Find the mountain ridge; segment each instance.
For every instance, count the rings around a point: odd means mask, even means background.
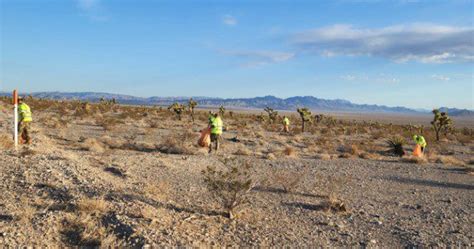
[[[215,107],[220,106],[251,109],[262,109],[268,106],[277,110],[294,110],[301,107],[306,107],[316,111],[353,112],[378,113],[394,113],[417,114],[425,114],[431,112],[428,110],[413,109],[400,106],[391,107],[386,105],[364,104],[356,104],[344,99],[324,99],[312,96],[297,96],[286,98],[280,98],[270,95],[250,98],[227,98],[205,97],[201,96],[192,98],[201,106],[206,107]],[[179,96],[175,97],[160,97],[156,96],[148,97],[138,97],[131,95],[107,93],[103,92],[63,92],[55,91],[53,92],[35,92],[27,94],[37,98],[41,98],[61,100],[76,100],[96,102],[102,98],[107,99],[115,98],[118,103],[140,105],[160,105],[162,106],[169,105],[175,102],[186,103],[190,97]],[[452,116],[465,116],[474,117],[474,110],[440,107],[441,111],[446,111]],[[4,92],[0,92],[2,96],[10,95],[10,93]]]

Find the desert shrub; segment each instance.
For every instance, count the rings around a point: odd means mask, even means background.
[[[405,139],[399,136],[395,136],[388,140],[387,139],[387,144],[389,148],[388,152],[390,153],[398,156],[401,157],[406,154],[403,148],[403,147],[406,143]]]
[[[468,144],[473,142],[473,137],[471,135],[457,134],[456,139],[459,142],[464,145]]]
[[[318,176],[316,182],[317,186],[326,192],[326,198],[322,201],[322,206],[326,211],[339,212],[347,212],[348,208],[342,198],[342,193],[345,188],[351,180],[351,178],[346,176],[334,176],[324,177]]]
[[[204,178],[204,183],[214,199],[216,199],[221,206],[225,211],[230,219],[236,218],[235,214],[236,208],[249,201],[248,194],[254,186],[255,182],[251,177],[250,173],[251,165],[247,162],[243,162],[235,158],[228,159],[224,159],[223,163],[227,169],[221,171],[209,165],[207,169],[202,171],[202,174]]]
[[[383,138],[384,138],[384,137],[386,134],[386,132],[379,130],[372,133],[372,138],[376,140]]]
[[[293,171],[286,169],[278,169],[273,171],[272,176],[273,183],[281,187],[285,193],[289,193],[295,191],[298,186],[307,174],[307,170],[301,171],[299,172]]]
[[[103,127],[105,131],[112,131],[117,125],[122,124],[123,124],[123,121],[119,120],[121,119],[110,117],[106,117],[108,118],[101,118],[98,120],[97,121],[97,125],[99,125]]]

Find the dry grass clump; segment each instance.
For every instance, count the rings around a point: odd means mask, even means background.
[[[337,213],[340,212],[344,213],[348,211],[348,210],[343,200],[340,199],[334,196],[328,196],[328,198],[324,200],[323,200],[322,204],[321,204],[324,209],[329,212],[329,211]]]
[[[125,139],[116,137],[112,137],[105,135],[100,138],[100,142],[101,142],[106,145],[111,149],[119,149],[124,147],[127,142]]]
[[[331,158],[331,156],[327,153],[320,153],[315,155],[315,159],[322,160],[330,160]]]
[[[265,155],[265,159],[271,160],[275,160],[277,158],[274,153],[270,153],[272,152],[268,153]]]
[[[234,153],[234,155],[249,156],[252,154],[252,151],[245,146],[244,145],[240,145]]]
[[[10,149],[14,148],[14,142],[12,136],[10,136],[6,134],[2,133],[1,135],[0,133],[0,148],[3,149]]]
[[[147,185],[144,190],[146,192],[145,193],[154,198],[156,198],[160,200],[164,200],[167,199],[171,189],[171,185],[166,181],[162,181],[155,184],[153,183]]]
[[[68,214],[62,222],[60,234],[61,233],[63,241],[69,245],[74,246],[97,247],[106,244],[116,244],[116,238],[112,235],[108,235],[106,229],[103,225],[102,218],[108,210],[108,206],[106,201],[102,199],[90,199],[87,198],[77,201],[77,214]]]
[[[19,154],[19,157],[33,156],[38,154],[38,151],[35,150],[29,147],[23,147]]]
[[[30,205],[29,201],[26,198],[22,197],[21,196],[20,201],[21,205],[18,208],[18,214],[16,215],[18,219],[18,220],[21,224],[26,225],[30,224],[36,213],[36,209]]]
[[[296,157],[297,155],[295,149],[292,147],[287,147],[283,150],[283,154],[290,157]]]
[[[163,153],[170,154],[188,154],[190,155],[195,153],[189,148],[185,145],[185,140],[181,139],[179,139],[175,136],[171,135],[164,140],[164,142],[159,145],[158,146],[159,151]]]
[[[411,163],[418,164],[422,164],[427,163],[427,159],[424,157],[420,157],[409,155],[410,156],[405,156],[401,158],[400,159],[401,162]]]
[[[338,148],[338,152],[340,152],[344,154],[349,154],[353,156],[358,156],[358,155],[360,152],[359,148],[354,144],[350,145],[340,145]]]
[[[454,157],[450,156],[436,156],[433,161],[437,163],[446,164],[444,165],[449,165],[464,166],[465,164],[464,162]]]
[[[321,205],[325,211],[339,212],[347,212],[348,210],[346,203],[343,200],[341,196],[344,189],[348,184],[351,180],[351,178],[346,176],[331,176],[326,178],[318,177],[316,184],[320,186],[317,187],[325,190],[327,194],[327,198],[323,201]]]
[[[106,212],[108,207],[107,203],[105,200],[101,199],[94,199],[84,198],[86,199],[82,199],[77,202],[77,207],[78,211],[86,213],[97,213],[102,214]]]
[[[104,144],[98,141],[94,138],[88,138],[84,140],[81,145],[81,148],[85,150],[97,153],[101,153],[105,152],[106,149]]]
[[[359,158],[371,160],[377,160],[381,158],[378,154],[366,152],[363,152],[359,154]]]

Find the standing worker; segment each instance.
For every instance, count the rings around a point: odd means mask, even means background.
[[[421,149],[421,154],[425,153],[424,152],[424,150],[427,145],[426,141],[424,137],[420,135],[414,135],[413,138],[415,142]]]
[[[289,119],[287,116],[284,116],[283,118],[284,132],[288,133],[289,131],[290,120]]]
[[[219,141],[223,131],[223,122],[219,114],[215,113],[214,115],[209,118],[209,124],[211,131],[211,142],[209,145],[209,153],[213,152],[212,151],[212,144],[214,143],[215,150],[217,151],[219,148]]]
[[[31,139],[29,133],[30,126],[30,122],[32,122],[32,114],[30,108],[27,104],[23,102],[23,98],[19,96],[18,101],[19,104],[18,109],[18,121],[19,119],[18,127],[18,131],[20,139],[20,143],[24,143],[29,144],[31,143]]]

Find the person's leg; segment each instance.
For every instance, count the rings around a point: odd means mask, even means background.
[[[213,152],[212,151],[212,147],[214,142],[215,144],[216,136],[215,134],[212,134],[210,135],[211,141],[209,145],[209,153]]]
[[[215,142],[215,150],[217,151],[219,149],[220,141],[219,142],[220,138],[220,135],[216,135]]]
[[[211,136],[210,142],[208,146],[209,150],[208,151],[210,154],[212,151],[213,137],[211,133],[211,135],[210,138]]]
[[[24,123],[22,122],[21,121],[18,125],[18,132],[19,144],[23,144],[25,142],[24,129]]]
[[[25,123],[24,126],[23,135],[24,133],[24,140],[26,144],[30,144],[31,142],[31,140],[29,132],[30,126],[29,128],[29,123]]]

